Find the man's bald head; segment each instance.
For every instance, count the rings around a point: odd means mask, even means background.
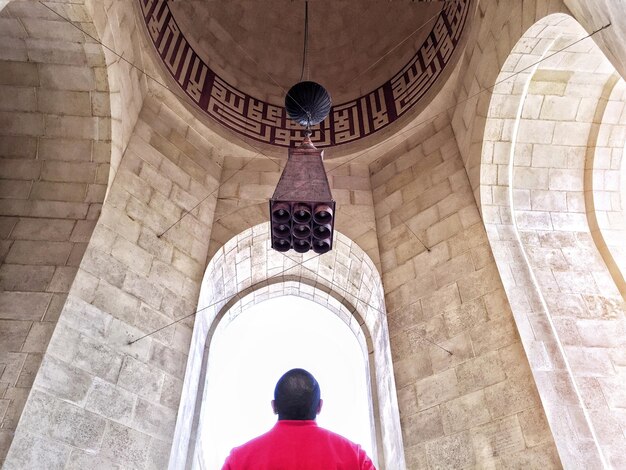
[[[284,374],[277,383],[274,393],[274,407],[276,412],[279,416],[279,420],[314,420],[320,409],[320,388],[318,383],[314,377],[307,371],[303,369],[292,369]]]

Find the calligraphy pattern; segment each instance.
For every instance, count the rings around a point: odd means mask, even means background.
[[[191,100],[213,119],[229,129],[254,140],[283,147],[293,147],[302,140],[301,128],[289,119],[284,108],[255,98],[234,87],[216,74],[193,49],[181,31],[168,5],[167,0],[139,0],[148,33],[159,55],[172,76]],[[393,78],[369,93],[357,99],[333,106],[327,118],[313,128],[312,140],[317,147],[325,147],[348,143],[372,134],[394,122],[414,106],[433,85],[451,59],[453,52],[458,44],[469,13],[471,0],[454,0],[446,3],[436,21],[432,30],[414,56]]]

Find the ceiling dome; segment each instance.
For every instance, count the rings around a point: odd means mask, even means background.
[[[317,147],[334,146],[353,142],[373,134],[423,106],[428,91],[449,76],[473,0],[383,2],[378,0],[309,0],[308,54],[303,79],[318,82],[328,90],[333,99],[333,106],[328,117],[313,129],[312,139]],[[192,102],[213,120],[241,135],[269,145],[288,147],[300,142],[302,128],[289,119],[283,105],[286,93],[301,78],[304,34],[304,0],[267,0],[260,2],[241,0],[188,0],[182,1],[138,0],[151,38],[166,68]]]

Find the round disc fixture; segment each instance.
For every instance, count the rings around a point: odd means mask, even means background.
[[[288,115],[292,120],[305,127],[315,125],[323,121],[329,113],[332,105],[330,96],[326,89],[318,83],[310,81],[302,81],[291,87],[285,98],[285,107]]]

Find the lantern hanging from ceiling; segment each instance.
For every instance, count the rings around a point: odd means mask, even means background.
[[[288,159],[273,196],[270,200],[270,215],[272,248],[283,253],[292,249],[299,253],[305,253],[312,249],[315,253],[322,254],[330,251],[332,247],[335,213],[335,201],[333,200],[323,162],[323,150],[318,150],[310,140],[310,126],[323,121],[330,111],[331,101],[327,91],[319,84],[309,81],[296,83],[288,92],[285,101],[286,110],[291,119],[306,127],[304,141],[297,147],[289,149]]]

